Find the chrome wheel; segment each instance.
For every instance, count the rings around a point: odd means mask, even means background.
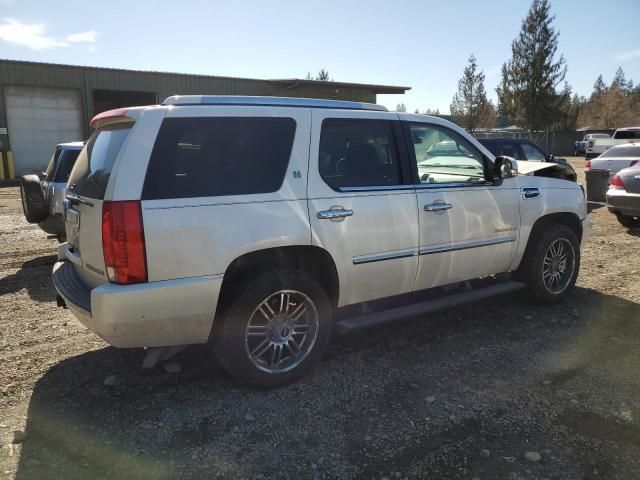
[[[544,257],[542,271],[543,283],[547,291],[553,294],[560,294],[569,286],[572,280],[575,269],[575,253],[573,245],[568,239],[561,238],[552,242],[547,251]]]
[[[268,373],[279,373],[291,370],[300,364],[312,350],[318,333],[319,321],[317,310],[311,299],[301,292],[293,290],[281,290],[264,299],[252,313],[245,332],[245,349],[252,363],[261,370]]]

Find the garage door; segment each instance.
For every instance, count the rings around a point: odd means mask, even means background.
[[[84,140],[83,136],[80,91],[68,89],[55,89],[19,86],[6,86],[4,90],[10,146],[13,153],[15,166],[17,175],[34,172],[40,172],[44,171],[57,143]]]

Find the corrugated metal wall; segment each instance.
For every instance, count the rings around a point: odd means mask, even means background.
[[[154,92],[159,103],[169,95],[180,94],[262,95],[269,96],[273,95],[361,101],[375,103],[376,95],[369,89],[344,87],[330,83],[325,86],[293,84],[284,88],[278,83],[266,81],[237,78],[213,77],[155,72],[145,72],[22,62],[0,60],[0,86],[3,90],[0,94],[0,127],[7,127],[4,89],[4,85],[23,85],[44,87],[77,89],[81,91],[83,116],[87,120],[84,125],[86,138],[90,134],[88,120],[94,115],[93,89]],[[7,149],[10,138],[5,135],[0,135],[3,150]]]

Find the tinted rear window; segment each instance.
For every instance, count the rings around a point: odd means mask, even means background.
[[[615,138],[618,139],[640,139],[640,130],[629,130],[627,131],[619,131],[615,134]]]
[[[81,151],[79,150],[62,150],[58,159],[58,166],[55,175],[54,182],[63,183],[67,182],[75,162]]]
[[[103,199],[111,171],[116,158],[131,129],[132,123],[107,126],[95,131],[84,148],[78,156],[68,182],[70,191],[76,194],[97,199]]]
[[[287,168],[295,134],[296,123],[292,118],[230,117],[195,117],[191,118],[167,118],[163,122],[153,149],[142,194],[142,199],[160,199],[255,194],[274,192],[280,188]]]
[[[364,119],[324,119],[322,125],[319,152],[319,172],[323,179],[332,188],[339,191],[341,187],[359,187],[390,186],[402,184],[398,158],[399,158],[392,122],[384,120]]]

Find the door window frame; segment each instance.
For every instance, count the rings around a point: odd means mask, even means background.
[[[413,181],[413,174],[409,158],[410,150],[407,144],[403,130],[403,121],[395,119],[361,118],[339,117],[326,117],[322,119],[320,127],[319,138],[321,142],[324,124],[326,120],[350,120],[356,122],[369,122],[373,121],[386,122],[391,125],[391,140],[394,142],[397,155],[397,162],[399,170],[400,183],[393,185],[365,186],[342,186],[335,188],[326,182],[320,171],[320,165],[318,161],[318,173],[325,185],[334,191],[341,193],[386,191],[403,190],[410,190],[415,188]]]
[[[429,122],[407,121],[402,121],[403,132],[409,163],[413,178],[414,186],[417,189],[428,189],[457,188],[462,187],[471,188],[495,186],[492,180],[492,172],[493,162],[485,155],[471,142],[459,133],[447,126]],[[465,140],[473,151],[481,157],[483,165],[483,169],[485,181],[476,183],[461,182],[423,183],[420,180],[411,131],[411,125],[419,125],[439,129],[451,134],[452,137],[459,137]]]

